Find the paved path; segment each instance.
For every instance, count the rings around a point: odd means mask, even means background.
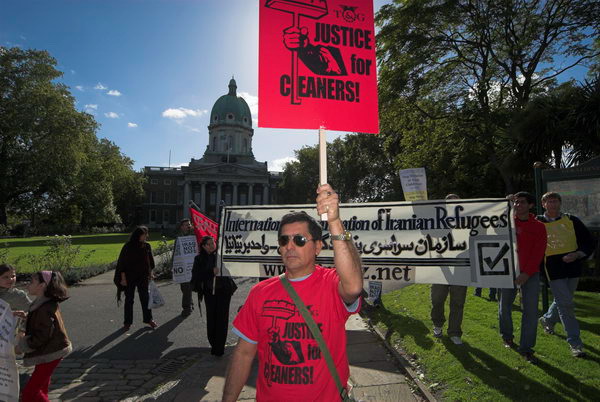
[[[108,272],[69,289],[71,298],[60,305],[69,335],[74,345],[74,352],[61,363],[53,376],[50,396],[52,401],[175,401],[220,400],[228,358],[238,338],[229,333],[225,357],[212,357],[205,333],[205,319],[200,314],[197,307],[190,317],[181,318],[181,294],[179,286],[168,281],[158,282],[159,289],[168,303],[156,311],[154,317],[160,326],[154,331],[141,323],[141,310],[137,298],[134,307],[134,324],[128,332],[122,330],[122,306],[117,308],[115,300],[116,289],[112,282],[113,272]],[[355,386],[355,395],[363,400],[382,401],[399,401],[422,400],[412,392],[416,387],[407,380],[397,359],[390,355],[379,337],[369,331],[362,318],[354,315],[347,324],[349,360],[351,364],[351,379]],[[257,279],[250,278],[235,278],[239,288],[232,299],[230,321]],[[249,382],[240,395],[240,399],[255,399],[255,368]],[[23,382],[32,368],[21,368]]]

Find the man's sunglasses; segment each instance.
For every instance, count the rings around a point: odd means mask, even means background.
[[[290,239],[291,238],[294,244],[299,247],[302,247],[309,241],[313,239],[308,239],[301,235],[297,234],[295,235],[283,235],[279,236],[278,241],[279,246],[283,247],[287,245],[289,243]]]

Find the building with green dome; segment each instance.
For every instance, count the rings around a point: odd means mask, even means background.
[[[233,77],[229,83],[229,92],[218,99],[211,110],[208,131],[209,141],[201,159],[192,159],[188,165],[176,168],[167,167],[145,166],[144,172],[148,179],[145,187],[146,199],[139,211],[138,221],[152,228],[170,229],[175,227],[182,218],[189,217],[187,206],[193,201],[203,213],[213,219],[218,219],[220,205],[260,205],[275,204],[277,200],[277,184],[280,179],[280,172],[268,172],[267,162],[260,162],[255,159],[252,149],[252,141],[253,133],[251,112],[245,100],[237,95],[237,86]]]

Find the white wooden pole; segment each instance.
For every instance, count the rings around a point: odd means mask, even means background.
[[[325,129],[321,127],[319,130],[319,170],[320,174],[319,181],[321,185],[326,184],[327,182],[327,154],[326,133]],[[327,221],[327,213],[323,213],[320,220]]]

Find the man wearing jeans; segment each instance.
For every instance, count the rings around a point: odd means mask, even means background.
[[[555,192],[548,192],[542,196],[542,204],[545,210],[544,214],[537,217],[545,224],[548,237],[548,245],[546,251],[545,271],[554,297],[553,303],[539,321],[545,332],[552,334],[555,324],[561,321],[567,336],[573,357],[584,357],[583,343],[580,337],[580,331],[574,308],[574,295],[582,269],[582,262],[594,252],[595,242],[590,232],[577,217],[561,213],[561,196]]]
[[[463,318],[463,313],[467,290],[467,286],[444,284],[432,284],[431,289],[431,298],[432,308],[430,313],[433,324],[433,336],[437,338],[441,337],[443,333],[442,327],[445,322],[444,307],[448,295],[450,295],[450,309],[448,321],[448,335],[453,343],[457,345],[462,345],[461,335],[462,337],[462,331],[461,326]],[[459,199],[460,197],[456,194],[449,194],[444,198],[447,200]]]
[[[533,348],[536,342],[537,318],[537,311],[539,296],[539,269],[543,259],[547,241],[546,229],[543,223],[537,220],[534,215],[529,212],[534,205],[535,199],[529,192],[520,192],[514,195],[514,222],[516,230],[517,246],[520,274],[515,280],[515,285],[521,289],[522,312],[520,340],[518,348],[519,353],[530,363],[536,363]],[[512,305],[515,299],[518,289],[513,287],[508,289],[501,289],[499,308],[499,326],[505,347],[510,348],[516,347],[513,341]]]

